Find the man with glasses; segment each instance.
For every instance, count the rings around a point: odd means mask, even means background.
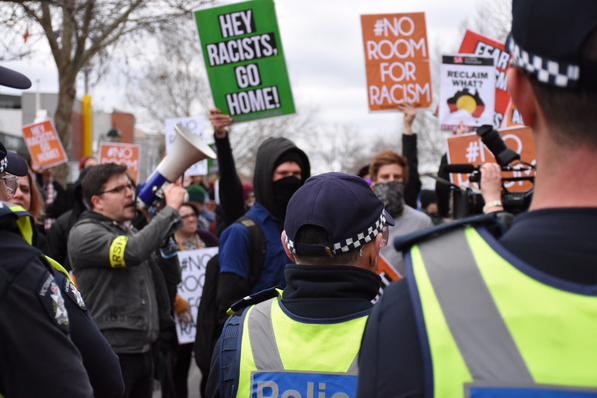
[[[126,172],[126,167],[114,164],[102,164],[89,169],[82,182],[83,198],[90,210],[83,213],[69,234],[68,252],[77,282],[91,314],[119,357],[125,384],[125,397],[152,397],[153,367],[151,346],[157,340],[160,328],[160,316],[170,308],[166,293],[164,301],[165,286],[157,265],[155,254],[179,220],[177,210],[183,202],[186,192],[181,186],[173,184],[165,189],[165,199],[166,205],[148,225],[138,232],[130,226],[130,221],[135,217],[136,209],[135,188]]]
[[[379,292],[381,281],[376,273],[380,250],[387,242],[388,225],[393,225],[393,219],[363,179],[342,173],[328,173],[309,178],[293,195],[288,204],[281,240],[287,255],[294,263],[285,267],[286,286],[283,292],[271,289],[244,299],[231,307],[239,316],[232,316],[227,322],[215,350],[207,387],[208,397],[276,397],[355,396],[358,370],[356,364],[359,347],[372,302]]]

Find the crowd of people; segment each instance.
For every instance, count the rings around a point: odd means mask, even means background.
[[[371,162],[356,175],[332,172],[312,176],[308,154],[287,138],[267,138],[257,149],[252,183],[243,182],[237,173],[229,135],[234,133],[232,118],[216,109],[210,111],[219,168],[217,183],[198,176],[166,185],[161,198],[148,209],[137,207],[137,187],[124,166],[81,158],[79,179],[65,190],[48,170],[34,172],[26,161],[0,144],[0,298],[0,395],[6,397],[152,397],[157,379],[162,397],[188,397],[188,373],[194,356],[202,375],[200,395],[204,397],[580,397],[597,396],[597,342],[593,336],[597,326],[597,247],[592,240],[597,220],[597,50],[597,4],[589,0],[542,0],[513,0],[512,31],[507,44],[514,63],[508,75],[509,91],[527,125],[533,129],[538,163],[531,209],[513,219],[503,217],[500,165],[488,163],[481,166],[481,188],[485,203],[483,215],[450,220],[441,186],[436,192],[422,189],[418,171],[417,134],[412,130],[417,111],[408,105],[399,105],[404,117],[401,153],[385,150],[371,156]],[[174,319],[193,323],[191,304],[177,293],[182,271],[177,259],[178,252],[218,246],[220,251],[207,264],[203,294],[196,321],[196,343],[178,344]],[[27,89],[31,81],[15,71],[0,67],[0,85]],[[379,273],[380,260],[391,264],[402,279],[384,288]],[[562,27],[559,31],[544,28],[556,22]],[[584,180],[580,185],[575,176],[582,172]]]

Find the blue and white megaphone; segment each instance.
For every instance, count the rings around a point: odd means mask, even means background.
[[[217,154],[196,135],[192,134],[185,126],[179,123],[175,127],[176,134],[174,142],[170,146],[168,154],[162,160],[146,182],[139,193],[137,200],[139,207],[148,207],[152,205],[156,198],[156,193],[162,186],[165,182],[173,182],[179,178],[190,166],[197,162],[208,158],[215,159]]]

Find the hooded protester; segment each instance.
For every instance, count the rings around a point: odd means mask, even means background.
[[[245,214],[246,221],[253,222],[262,232],[265,243],[264,264],[256,281],[250,281],[251,256],[253,251],[250,232],[246,226],[240,223],[233,223],[221,234],[219,255],[220,271],[218,282],[217,305],[219,313],[225,313],[232,303],[248,295],[268,288],[284,286],[284,269],[289,260],[284,251],[280,239],[287,205],[291,197],[310,175],[310,164],[307,155],[291,141],[282,137],[266,139],[260,146],[257,152],[254,174],[255,205]]]

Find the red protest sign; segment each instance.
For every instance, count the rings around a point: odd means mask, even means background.
[[[495,158],[491,152],[487,149],[478,135],[474,134],[468,134],[448,138],[448,162],[451,164],[470,164],[479,166],[484,163],[496,163]],[[500,135],[506,145],[521,156],[521,161],[534,165],[536,165],[536,155],[533,135],[531,129],[527,127],[500,131]],[[526,192],[533,188],[532,183],[527,181],[510,181],[503,185],[511,192]],[[451,174],[451,181],[455,184],[461,187],[470,187],[469,174]],[[534,175],[531,171],[517,171],[513,172],[504,172],[502,177],[521,177]]]
[[[496,68],[496,91],[494,123],[494,127],[498,128],[504,125],[506,119],[506,113],[511,104],[511,98],[507,90],[507,71],[509,67],[510,59],[510,55],[506,52],[504,44],[471,31],[467,30],[460,47],[459,52],[463,54],[474,54],[480,56],[494,57],[494,64]]]
[[[431,75],[425,17],[425,13],[410,13],[408,14],[393,14],[361,15],[361,21],[365,52],[369,110],[374,111],[396,109],[397,105],[407,103],[419,108],[428,108],[432,102]]]
[[[51,120],[47,120],[42,122],[30,124],[23,127],[23,137],[31,157],[31,161],[34,168],[42,170],[59,165],[68,161],[64,148],[53,124]]]
[[[121,164],[127,166],[129,176],[136,182],[138,182],[140,177],[140,154],[141,150],[140,146],[135,144],[115,143],[103,143],[100,147],[100,163],[112,163]]]
[[[508,107],[506,110],[504,120],[502,124],[502,128],[505,129],[524,127],[524,122],[520,113],[512,101],[511,100]]]

